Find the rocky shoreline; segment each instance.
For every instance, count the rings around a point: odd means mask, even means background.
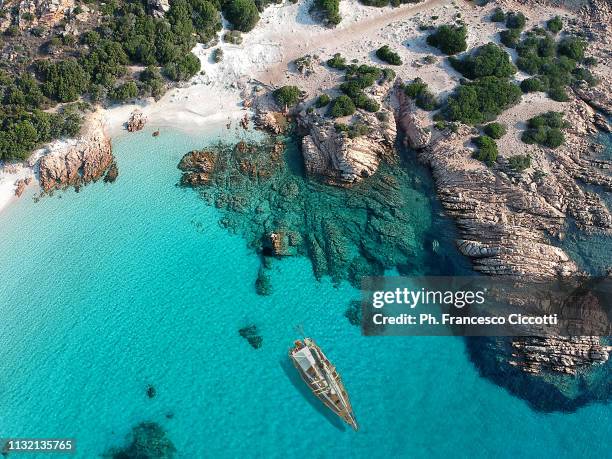
[[[105,132],[102,118],[96,114],[92,114],[88,119],[79,137],[71,141],[57,145],[41,157],[39,164],[39,180],[42,191],[46,193],[71,187],[78,189],[82,186],[103,178],[107,182],[113,182],[118,177],[118,170],[112,151],[111,141]]]

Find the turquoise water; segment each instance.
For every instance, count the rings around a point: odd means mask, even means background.
[[[520,399],[480,376],[468,359],[464,342],[457,338],[366,338],[343,317],[347,306],[360,295],[346,282],[335,288],[327,277],[318,283],[306,258],[285,259],[275,264],[271,273],[275,293],[269,297],[256,296],[253,283],[260,263],[240,237],[230,235],[216,223],[220,216],[214,208],[206,207],[193,191],[174,187],[180,176],[176,166],[182,154],[211,140],[211,134],[200,138],[165,132],[158,139],[145,132],[120,138],[114,143],[121,176],[112,186],[100,183],[33,202],[29,195],[0,215],[0,313],[0,436],[60,436],[77,438],[77,457],[94,458],[113,446],[121,446],[133,426],[148,419],[164,427],[181,457],[357,457],[609,457],[612,405],[594,404],[569,414],[536,412]],[[356,433],[336,423],[304,389],[286,362],[286,353],[299,325],[319,342],[344,376],[361,429]],[[255,351],[238,333],[238,328],[256,323],[263,337],[263,347]],[[157,396],[150,400],[145,393],[148,384],[155,385]]]

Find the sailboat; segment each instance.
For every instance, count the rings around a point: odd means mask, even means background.
[[[297,340],[289,351],[289,356],[302,378],[316,397],[354,429],[358,431],[358,426],[344,385],[336,369],[330,362],[317,344],[309,337],[302,340]]]

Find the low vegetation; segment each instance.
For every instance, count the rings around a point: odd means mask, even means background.
[[[493,163],[497,161],[498,154],[498,150],[496,142],[491,137],[484,135],[472,139],[473,143],[477,146],[477,150],[474,155],[475,158],[486,163],[489,166],[493,165]]]
[[[384,45],[376,51],[376,56],[383,61],[391,65],[402,65],[402,61],[399,55],[394,51],[387,45]]]
[[[323,22],[331,26],[335,26],[341,22],[341,17],[339,7],[339,0],[315,0],[311,9],[311,13],[313,13],[322,17]]]
[[[496,44],[489,43],[478,48],[469,55],[461,59],[451,56],[449,60],[452,66],[464,76],[471,79],[475,79],[488,76],[494,76],[502,78],[506,78],[511,76],[516,73],[517,69],[515,65],[511,62],[509,54]]]
[[[458,121],[468,124],[480,124],[491,121],[504,111],[519,102],[522,93],[519,87],[506,79],[493,76],[488,76],[459,85],[449,97],[444,113],[446,118],[450,121]]]
[[[494,139],[499,139],[507,133],[507,129],[505,125],[497,122],[493,122],[486,125],[483,130],[486,135]]]
[[[502,8],[500,7],[496,7],[493,11],[492,15],[491,16],[491,21],[500,23],[506,21],[506,15]]]
[[[551,111],[528,120],[527,125],[527,130],[523,132],[521,139],[528,144],[536,144],[554,149],[560,146],[564,143],[565,139],[562,129],[566,128],[567,124],[563,119],[563,114],[559,112],[553,112]]]
[[[453,55],[465,51],[467,48],[467,44],[466,40],[467,36],[467,27],[464,25],[459,26],[451,25],[443,25],[438,27],[435,32],[427,37],[427,43],[432,46],[436,47],[441,50],[444,54]]]
[[[258,8],[264,9],[268,0],[225,0],[221,2],[205,0],[172,0],[168,12],[162,18],[152,15],[147,0],[132,0],[124,2],[111,1],[106,3],[86,2],[94,15],[100,12],[100,22],[88,30],[82,30],[87,26],[79,25],[80,35],[61,32],[61,28],[46,31],[39,25],[22,32],[17,26],[9,27],[3,42],[20,46],[22,59],[8,63],[1,58],[0,66],[8,71],[0,75],[0,127],[0,157],[5,160],[25,158],[33,149],[56,138],[77,135],[81,118],[74,108],[56,107],[53,114],[42,112],[59,104],[86,101],[97,103],[128,101],[140,97],[161,97],[171,81],[181,81],[189,79],[200,71],[200,60],[190,52],[197,42],[209,44],[221,28],[221,9],[235,31],[224,34],[227,42],[240,43],[240,31],[252,30],[259,18]],[[61,21],[68,25],[74,18],[70,14]],[[39,58],[39,52],[48,53],[49,57]]]
[[[331,99],[328,94],[321,94],[317,99],[315,103],[316,108],[321,108],[326,106],[330,103]]]
[[[223,2],[223,15],[231,24],[233,29],[243,32],[247,32],[253,29],[259,20],[259,11],[256,4],[253,0],[227,0]]]
[[[355,105],[351,99],[351,98],[346,95],[340,95],[331,102],[329,112],[330,116],[335,118],[347,116],[351,115],[355,113],[356,109]]]
[[[570,100],[566,92],[566,87],[578,81],[583,81],[592,86],[598,84],[597,80],[586,67],[580,67],[579,63],[584,60],[584,54],[586,47],[586,42],[580,38],[574,37],[566,37],[557,43],[549,34],[539,35],[534,32],[529,32],[525,37],[516,47],[518,58],[516,62],[517,67],[533,77],[521,82],[521,88],[524,92],[545,91],[551,99],[558,101],[565,101]]]
[[[428,88],[427,84],[417,77],[414,81],[405,86],[405,92],[407,96],[414,100],[416,105],[420,108],[427,111],[431,111],[439,108],[439,104],[435,96]]]
[[[508,159],[508,161],[510,168],[517,172],[521,172],[531,167],[531,156],[527,155],[514,155]]]
[[[560,32],[561,31],[563,27],[563,23],[560,17],[556,16],[548,21],[547,20],[546,26],[548,30],[552,33],[556,34]]]
[[[295,106],[300,100],[301,92],[297,86],[284,86],[277,89],[273,92],[273,96],[277,104],[282,108],[287,108]]]

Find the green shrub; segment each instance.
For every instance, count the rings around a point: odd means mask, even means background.
[[[382,77],[382,70],[376,67],[365,65],[348,65],[346,69],[345,79],[350,82],[358,86],[359,88],[364,89],[374,84],[379,79]]]
[[[319,96],[316,101],[315,104],[317,108],[321,108],[326,106],[330,103],[331,99],[330,99],[329,95],[328,95],[324,93]]]
[[[428,88],[427,84],[423,82],[420,78],[416,78],[413,82],[405,86],[404,90],[407,96],[415,100],[416,105],[422,109],[428,111],[434,110],[438,108],[439,104],[435,96]]]
[[[518,172],[522,172],[523,171],[531,166],[531,156],[527,155],[514,155],[508,159],[509,165],[512,169]]]
[[[404,90],[406,95],[414,100],[422,92],[428,88],[427,84],[420,78],[417,78],[412,82],[405,86]]]
[[[342,57],[340,53],[335,53],[334,56],[327,61],[327,65],[330,67],[341,70],[345,70],[347,68],[346,59]]]
[[[492,14],[491,19],[492,22],[503,22],[506,20],[506,16],[502,8],[498,7],[496,8],[495,8]]]
[[[382,71],[382,82],[385,82],[394,80],[396,76],[396,74],[394,70],[390,68],[383,68]]]
[[[442,25],[432,34],[427,37],[427,43],[432,46],[436,47],[446,54],[451,55],[467,50],[467,44],[466,40],[467,36],[467,28],[464,26],[446,25]]]
[[[384,45],[376,51],[376,56],[383,61],[389,64],[394,65],[403,65],[400,56],[395,52],[387,45]]]
[[[521,89],[524,93],[535,92],[546,91],[546,85],[542,81],[542,80],[537,77],[532,77],[521,81],[520,85]]]
[[[164,72],[167,77],[172,80],[177,81],[187,80],[197,74],[200,70],[201,64],[198,58],[193,53],[188,53],[175,61],[168,63],[164,68]]]
[[[489,43],[478,48],[470,55],[462,59],[459,59],[451,56],[449,59],[452,66],[466,77],[472,79],[488,76],[505,77],[509,77],[516,73],[517,69],[512,63],[508,54],[500,47],[493,43]]]
[[[484,133],[488,136],[494,139],[499,139],[507,133],[507,129],[505,125],[501,123],[494,122],[487,124],[484,128]]]
[[[574,37],[567,37],[562,39],[558,45],[558,53],[571,59],[578,62],[583,60],[584,56],[584,52],[586,48],[587,44],[585,41],[580,38]]]
[[[227,0],[224,4],[223,10],[225,18],[229,21],[234,29],[244,32],[247,32],[253,29],[259,20],[259,12],[255,3],[253,0]]]
[[[590,86],[596,86],[599,82],[597,78],[592,74],[590,70],[586,68],[581,67],[576,69],[572,70],[572,74],[575,79],[579,81],[584,81]]]
[[[591,57],[586,57],[583,59],[583,63],[585,66],[589,66],[589,67],[597,65],[598,61],[595,57],[589,56]]]
[[[77,100],[80,95],[88,88],[89,82],[89,76],[75,59],[61,60],[55,63],[46,60],[42,61],[37,61],[35,66],[39,77],[43,82],[42,88],[45,95],[59,102],[71,102]]]
[[[505,79],[489,76],[458,86],[448,100],[445,112],[446,118],[451,121],[460,121],[467,124],[480,124],[494,119],[505,110],[519,102],[522,93],[519,87]]]
[[[563,114],[558,112],[549,112],[532,118],[527,123],[527,130],[523,132],[521,139],[524,143],[531,144],[537,144],[551,148],[556,148],[563,144],[565,139],[562,129],[567,127],[567,123],[563,121]]]
[[[563,27],[563,23],[560,17],[559,16],[555,16],[555,17],[547,21],[546,26],[549,31],[555,34],[556,34],[561,31]]]
[[[555,101],[562,102],[566,102],[570,100],[569,96],[568,96],[567,92],[563,86],[553,86],[548,89],[547,93],[550,98]]]
[[[324,22],[330,25],[334,26],[340,23],[342,18],[341,17],[339,7],[339,0],[315,0],[313,6],[313,10],[319,13],[323,16]]]
[[[506,46],[510,48],[514,48],[518,45],[521,33],[519,29],[508,29],[500,32],[500,41]]]
[[[138,96],[138,88],[133,81],[129,81],[120,85],[116,87],[111,91],[109,95],[111,99],[117,102],[125,102]]]
[[[522,12],[517,13],[511,12],[506,15],[506,26],[511,29],[516,29],[521,30],[525,28],[526,22],[526,18]]]
[[[480,136],[471,140],[477,145],[478,149],[474,156],[477,159],[484,162],[490,167],[497,159],[498,155],[498,150],[496,142],[491,138],[485,135],[486,136]]]
[[[329,112],[332,117],[336,118],[351,115],[356,111],[355,105],[351,99],[346,95],[340,95],[331,102]]]
[[[273,96],[277,104],[282,108],[295,106],[299,102],[300,98],[300,89],[295,86],[284,86],[277,89],[273,92]]]

